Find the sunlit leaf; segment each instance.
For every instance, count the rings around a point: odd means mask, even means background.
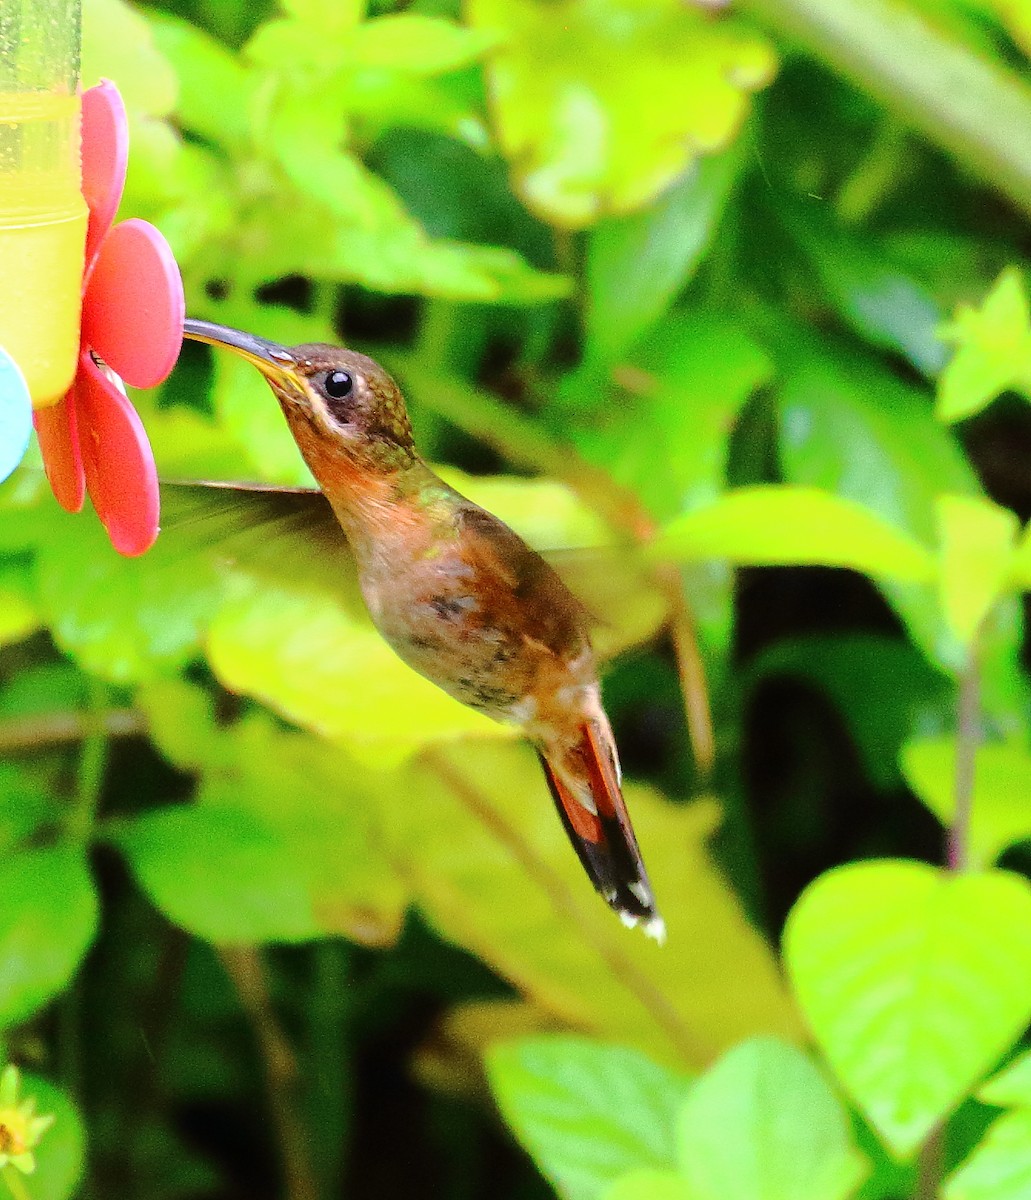
[[[83,854],[78,848],[58,847],[50,849],[27,850],[6,856],[0,867],[0,1028],[8,1027],[29,1017],[69,983],[95,936],[98,916],[98,900]]]
[[[473,0],[467,11],[474,27],[503,34],[503,44],[491,57],[487,74],[501,146],[513,169],[515,185],[530,208],[552,224],[578,229],[604,216],[631,212],[649,202],[700,156],[721,149],[734,137],[748,110],[748,93],[768,83],[774,71],[774,54],[765,42],[729,22],[713,22],[696,9],[668,0],[632,4],[617,0],[559,0],[558,4],[509,0]]]
[[[943,612],[952,631],[962,644],[969,644],[989,611],[1003,594],[1012,566],[1018,521],[1014,514],[984,498],[956,496],[941,496],[938,502],[940,553],[939,579]]]
[[[974,796],[970,822],[968,847],[971,860],[976,866],[988,866],[1007,846],[1031,836],[1031,758],[1024,740],[1007,742],[990,742],[977,747]],[[945,826],[951,824],[955,814],[955,742],[951,737],[911,741],[903,749],[901,763],[908,784]]]
[[[163,53],[157,48],[148,22],[134,6],[122,0],[82,0],[82,50],[81,81],[84,88],[93,86],[105,77],[116,84],[128,108],[154,116],[167,116],[174,107],[178,85],[176,72]]]
[[[693,1200],[692,1195],[684,1178],[676,1172],[653,1169],[640,1169],[629,1172],[621,1177],[607,1190],[601,1193],[602,1200]]]
[[[365,774],[335,748],[300,735],[280,732],[265,718],[252,718],[233,728],[205,729],[203,715],[191,722],[192,738],[172,717],[182,700],[181,688],[149,693],[160,721],[155,730],[158,742],[195,770],[199,761],[204,779],[196,803],[141,815],[118,830],[118,843],[150,898],[176,923],[205,939],[224,944],[304,941],[336,932],[375,944],[390,942],[399,930],[405,890],[377,849],[376,806],[367,795],[388,777]]]
[[[687,1092],[688,1081],[635,1051],[578,1038],[557,1036],[502,1043],[487,1054],[488,1077],[502,1115],[559,1193],[574,1200],[586,1200],[603,1195],[606,1187],[630,1170],[672,1166],[675,1160],[674,1130],[676,1114]]]
[[[39,627],[40,621],[38,610],[26,572],[23,567],[14,562],[0,562],[0,645],[18,641]]]
[[[219,41],[191,22],[170,13],[153,11],[149,18],[152,32],[158,47],[174,66],[179,78],[178,117],[186,127],[218,145],[239,148],[245,146],[248,133],[248,111],[256,81],[238,59]]]
[[[459,941],[512,981],[544,1011],[574,1028],[638,1047],[667,1061],[696,1066],[741,1038],[760,1031],[794,1038],[798,1030],[768,947],[750,925],[704,848],[719,816],[712,801],[676,808],[642,787],[627,786],[627,801],[670,937],[663,948],[617,922],[585,878],[550,802],[535,756],[525,746],[467,741],[459,748],[436,748],[418,760],[408,789],[418,787],[419,803],[389,806],[384,816],[392,830],[391,847],[412,887],[419,908],[444,936]]]
[[[1031,402],[1031,316],[1023,278],[1016,269],[1006,268],[980,307],[961,305],[951,323],[943,329],[942,336],[955,345],[956,351],[939,380],[936,414],[944,421],[956,421],[976,414],[1001,392],[1012,389],[1022,392]]]
[[[824,874],[805,891],[790,915],[785,932],[785,958],[800,1003],[829,1064],[891,1151],[902,1159],[913,1155],[938,1122],[950,1113],[1021,1032],[1031,1015],[1026,979],[1031,969],[1031,887],[1024,878],[1000,872],[950,875],[916,862],[886,861],[849,865]]]
[[[861,505],[815,488],[771,485],[732,490],[710,504],[678,517],[664,528],[651,547],[652,555],[684,562],[708,558],[723,558],[742,565],[814,565],[846,567],[879,577],[891,577],[918,581],[930,578],[933,569],[931,556],[924,546]]]
[[[349,41],[348,51],[363,68],[385,68],[429,75],[454,70],[472,63],[496,42],[496,37],[487,32],[464,27],[453,22],[416,13],[397,13],[384,16],[360,24]]]
[[[732,1049],[692,1087],[678,1119],[678,1160],[691,1200],[791,1200],[803,1196],[808,1200],[844,1200],[853,1194],[865,1175],[864,1161],[854,1146],[847,1114],[818,1069],[800,1050],[772,1039],[754,1039]]]
[[[118,683],[152,676],[180,665],[197,652],[203,628],[217,604],[220,587],[212,564],[184,539],[161,540],[140,560],[126,560],[114,553],[99,522],[90,513],[74,516],[52,511],[50,532],[41,547],[38,567],[41,610],[59,644],[74,655],[84,667]]]

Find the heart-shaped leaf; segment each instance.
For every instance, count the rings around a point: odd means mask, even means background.
[[[599,1196],[606,1186],[631,1170],[673,1166],[675,1113],[687,1092],[688,1082],[638,1052],[573,1037],[541,1037],[500,1044],[488,1053],[488,1072],[492,1088],[504,1116],[545,1173],[565,1195],[580,1200]]]
[[[695,1084],[685,1102],[679,1121],[678,1157],[690,1200],[792,1200],[803,1196],[808,1200],[841,1200],[853,1194],[865,1172],[862,1158],[853,1145],[847,1115],[823,1076],[801,1051],[775,1039],[757,1038],[735,1047]]]
[[[785,934],[786,960],[800,1003],[833,1069],[891,1150],[899,1157],[911,1156],[938,1122],[956,1106],[1024,1028],[1031,1014],[1027,980],[1031,973],[1031,884],[1004,871],[951,876],[919,862],[883,861],[851,865],[826,873],[807,889],[790,914]]]

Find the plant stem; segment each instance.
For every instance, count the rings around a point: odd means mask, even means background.
[[[747,7],[774,28],[792,38],[874,96],[986,182],[998,188],[1027,213],[1031,205],[1031,90],[1020,76],[969,47],[902,0],[747,0]]]
[[[980,635],[978,631],[971,640],[965,666],[960,677],[957,698],[954,780],[954,813],[947,832],[946,867],[950,872],[960,873],[969,867],[969,839],[974,797],[976,756],[980,738],[980,674],[979,667]],[[944,1171],[944,1144],[947,1125],[944,1121],[930,1135],[921,1149],[915,1200],[936,1200]]]
[[[105,688],[96,680],[88,677],[88,709],[84,717],[85,738],[82,747],[77,776],[76,798],[67,818],[66,831],[70,839],[84,845],[89,842],[103,785],[107,759],[107,735],[104,724],[106,701]]]
[[[263,964],[257,949],[223,947],[218,950],[219,957],[234,987],[257,1040],[266,1080],[268,1099],[276,1131],[283,1171],[283,1193],[287,1200],[317,1200],[318,1190],[309,1154],[308,1138],[297,1097],[298,1070],[294,1052],[275,1014]]]
[[[0,724],[0,754],[10,754],[83,741],[99,726],[105,738],[131,737],[146,732],[146,720],[143,713],[131,708],[112,708],[104,711],[97,721],[91,714],[77,711],[57,711],[13,719]]]
[[[969,866],[969,837],[974,795],[976,755],[980,738],[979,716],[979,642],[976,634],[969,649],[967,663],[960,678],[957,702],[956,743],[954,789],[954,813],[947,837],[947,867],[953,871],[963,871]]]
[[[940,1125],[930,1134],[921,1151],[918,1167],[918,1175],[914,1200],[937,1200],[944,1167],[944,1125]]]

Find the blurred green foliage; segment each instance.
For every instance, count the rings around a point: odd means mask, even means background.
[[[1031,328],[1025,278],[1031,179],[1030,5],[1023,0],[695,0],[282,0],[170,0],[158,9],[84,0],[83,84],[114,78],[129,107],[133,143],[123,211],[158,223],[182,266],[190,313],[290,343],[342,340],[382,359],[405,386],[420,446],[460,487],[552,555],[598,620],[607,700],[626,765],[628,802],[670,932],[664,949],[623,928],[596,898],[569,850],[530,749],[410,673],[374,634],[341,543],[298,502],[165,488],[162,537],[143,560],[119,560],[92,516],[59,513],[30,469],[0,492],[0,1030],[40,1111],[56,1113],[30,1177],[0,1176],[22,1198],[476,1196],[596,1200],[1020,1200],[1031,1189],[1031,1059],[1022,1036],[1031,1017],[1031,777],[1022,593],[1030,588]],[[247,365],[189,344],[169,382],[136,399],[165,478],[311,483],[267,387]]]

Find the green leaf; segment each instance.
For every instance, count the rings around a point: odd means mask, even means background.
[[[82,852],[74,847],[23,851],[6,856],[0,867],[0,1029],[12,1026],[32,1015],[69,983],[95,936],[98,918],[98,900]]]
[[[939,379],[936,414],[943,421],[956,421],[975,415],[1003,391],[1018,390],[1031,402],[1031,317],[1023,278],[1015,268],[1005,268],[980,308],[961,304],[951,324],[942,329],[942,336],[956,345],[956,352]]]
[[[670,936],[661,949],[637,931],[624,929],[593,891],[554,812],[534,754],[525,745],[467,740],[456,747],[437,747],[421,756],[406,773],[401,792],[419,802],[388,805],[382,817],[391,830],[390,849],[423,915],[445,937],[472,949],[554,1019],[593,1036],[629,1044],[666,1062],[697,1067],[743,1037],[762,1032],[791,1039],[798,1037],[797,1017],[787,1001],[770,949],[751,925],[706,849],[719,817],[711,799],[676,807],[647,788],[625,784],[626,800]]]
[[[633,1050],[601,1044],[581,1038],[555,1036],[523,1039],[494,1046],[487,1055],[488,1079],[503,1117],[555,1187],[572,1200],[592,1200],[625,1173],[640,1168],[672,1167],[675,1161],[674,1120],[688,1089],[688,1081]]]
[[[53,1125],[45,1131],[34,1151],[36,1168],[26,1186],[32,1200],[68,1200],[75,1192],[85,1166],[86,1136],[82,1121],[73,1103],[64,1091],[40,1077],[27,1073],[22,1075],[21,1096],[34,1099],[37,1114],[52,1114],[55,1119]]]
[[[878,242],[833,224],[822,215],[826,205],[810,205],[804,210],[791,213],[789,223],[792,233],[808,257],[828,294],[847,322],[873,345],[900,353],[925,375],[936,375],[945,364],[946,354],[938,330],[944,314],[928,288],[888,257]]]
[[[602,1193],[602,1200],[694,1200],[684,1179],[676,1172],[644,1169],[629,1172],[618,1179],[608,1190]]]
[[[499,32],[505,40],[488,62],[487,76],[500,145],[514,172],[516,188],[528,206],[550,224],[581,229],[604,216],[632,212],[650,202],[700,156],[720,150],[732,140],[747,114],[748,93],[768,83],[774,71],[774,56],[767,43],[729,22],[714,20],[673,0],[628,3],[624,0],[559,0],[558,4],[510,0],[473,0],[466,11],[474,27]]]
[[[1031,887],[1025,879],[1001,872],[949,875],[923,864],[898,860],[849,865],[824,874],[803,893],[788,919],[784,942],[786,962],[799,1000],[819,1044],[844,1086],[896,1157],[909,1158],[938,1123],[952,1111],[1019,1034],[1031,1016],[1026,980],[1031,969]]]
[[[772,1039],[754,1039],[732,1049],[694,1085],[684,1104],[678,1122],[678,1158],[691,1200],[793,1200],[843,1200],[853,1194],[866,1174],[864,1160],[853,1145],[848,1116],[820,1072],[801,1051]]]
[[[340,149],[343,121],[341,105],[320,104],[309,90],[286,89],[277,101],[268,135],[269,147],[306,203],[291,199],[278,213],[267,209],[263,214],[266,238],[276,228],[270,251],[278,248],[279,260],[268,258],[262,264],[267,279],[290,273],[360,284],[380,292],[426,294],[454,300],[533,304],[567,295],[571,282],[564,277],[533,270],[521,255],[507,248],[429,238],[420,224],[409,214],[388,184],[366,168],[356,156]],[[311,169],[312,161],[320,164],[318,172]]]
[[[978,1099],[985,1103],[1000,1107],[1025,1107],[1031,1109],[1031,1051],[1025,1051],[981,1087],[977,1094]]]
[[[161,11],[152,11],[148,17],[156,45],[175,67],[180,81],[177,115],[183,125],[217,145],[239,150],[246,146],[249,134],[249,110],[256,81],[238,59],[222,43],[188,20]]]
[[[173,539],[161,538],[142,559],[127,560],[112,551],[107,535],[92,513],[70,516],[48,504],[50,528],[40,548],[38,569],[41,609],[57,642],[86,669],[118,683],[152,677],[184,663],[197,651],[204,628],[222,591],[212,564],[195,550],[210,536],[210,531],[183,529]]]
[[[946,495],[938,499],[940,550],[939,580],[943,613],[950,629],[962,644],[969,646],[989,611],[1003,595],[1010,575],[1019,523],[1014,514],[984,498]]]
[[[636,494],[659,519],[667,519],[715,498],[725,487],[728,445],[738,414],[750,395],[770,378],[773,369],[769,358],[739,325],[708,309],[679,311],[663,321],[640,344],[632,357],[631,378],[623,390],[592,381],[592,403],[578,406],[584,412],[572,434],[583,453]],[[656,444],[664,446],[662,455],[655,454]]]
[[[156,48],[148,22],[135,7],[121,0],[84,0],[82,7],[81,83],[83,88],[91,87],[105,77],[116,83],[128,108],[153,116],[167,116],[174,107],[178,85],[176,73],[164,55]]]
[[[818,486],[863,504],[892,524],[931,546],[938,541],[937,499],[943,492],[977,496],[983,492],[954,435],[933,418],[926,395],[899,382],[872,359],[813,353],[809,347],[799,343],[790,356],[788,377],[781,393],[780,454],[786,480],[792,483]],[[963,670],[967,655],[945,623],[937,581],[924,583],[881,578],[876,582],[930,662],[953,674]],[[1025,704],[1016,658],[1020,642],[1020,618],[1015,604],[1003,603],[996,609],[982,642],[985,705],[1011,723]]]
[[[1010,844],[1031,837],[1031,756],[1022,737],[1019,741],[986,743],[977,748],[975,786],[969,832],[969,852],[972,863],[979,867],[990,865]],[[950,738],[912,740],[903,749],[901,763],[908,784],[945,826],[951,824],[955,813],[955,740]]]
[[[931,577],[934,564],[926,548],[858,503],[813,488],[770,485],[731,490],[712,503],[673,520],[663,529],[650,548],[650,556],[684,562],[708,558],[725,558],[734,563],[752,565],[814,565],[847,567],[875,576],[921,581]]]
[[[383,16],[360,24],[348,40],[349,51],[355,61],[364,69],[382,68],[429,75],[455,70],[473,63],[496,43],[498,37],[490,32],[466,28],[451,21],[413,13],[402,13]]]
[[[15,562],[0,562],[0,645],[18,642],[40,626],[38,610],[25,567]]]
[[[1031,1110],[1023,1109],[1002,1116],[991,1125],[986,1135],[955,1172],[947,1178],[941,1193],[943,1200],[1024,1200],[1031,1192]]]
[[[699,160],[652,205],[629,216],[600,220],[589,236],[586,265],[587,305],[586,330],[586,357],[590,362],[615,363],[668,309],[675,298],[693,276],[710,244],[730,191],[741,169],[742,153],[736,148]]]
[[[171,719],[182,706],[182,688],[150,690],[147,703],[158,715],[155,732],[163,748],[185,766],[204,771],[197,803],[145,814],[126,823],[117,833],[117,842],[151,900],[175,923],[206,940],[226,944],[305,941],[337,932],[377,945],[393,940],[400,926],[405,891],[378,847],[376,791],[389,783],[389,777],[362,772],[341,752],[306,736],[280,732],[266,717],[253,717],[214,736],[192,703],[184,714],[190,725],[175,727]]]

